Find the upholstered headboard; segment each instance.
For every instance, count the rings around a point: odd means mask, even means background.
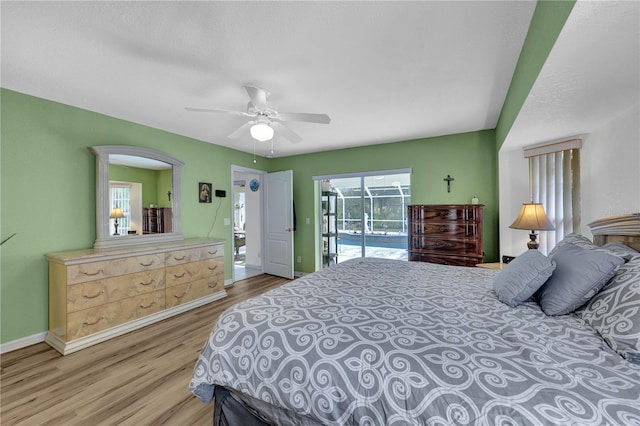
[[[633,213],[624,215],[616,216],[600,219],[588,224],[594,237],[593,239],[595,244],[600,246],[610,242],[619,242],[627,245],[640,252],[640,213]]]

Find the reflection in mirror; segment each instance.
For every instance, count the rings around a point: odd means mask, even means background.
[[[180,217],[180,173],[182,162],[165,154],[150,149],[124,146],[96,146],[91,148],[96,155],[96,230],[97,236],[94,248],[117,247],[158,242],[182,240]]]
[[[124,218],[119,219],[119,226],[120,234],[137,235],[156,233],[172,233],[172,204],[171,200],[172,186],[172,165],[167,163],[142,157],[123,155],[109,155],[109,209],[112,213],[116,209],[122,210]],[[110,215],[111,220],[110,228],[115,230],[115,219]]]

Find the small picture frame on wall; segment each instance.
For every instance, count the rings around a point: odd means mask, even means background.
[[[202,203],[211,203],[212,197],[212,185],[211,183],[199,182],[198,186],[199,196],[199,202]]]

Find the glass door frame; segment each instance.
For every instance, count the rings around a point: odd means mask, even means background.
[[[322,184],[323,180],[334,180],[348,178],[360,178],[360,201],[361,205],[360,212],[360,221],[361,235],[360,244],[361,250],[359,255],[364,256],[366,253],[365,227],[365,217],[366,209],[364,208],[365,196],[365,178],[370,177],[403,174],[407,174],[412,175],[412,168],[406,168],[402,169],[396,169],[348,173],[312,176],[315,183],[317,212],[316,210],[316,222],[319,226],[317,228],[315,245],[316,271],[322,266],[322,204],[321,200],[322,194]]]

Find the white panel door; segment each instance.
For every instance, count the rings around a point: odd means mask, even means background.
[[[264,208],[265,213],[264,273],[293,279],[294,275],[293,262],[293,195],[292,170],[264,174]]]

